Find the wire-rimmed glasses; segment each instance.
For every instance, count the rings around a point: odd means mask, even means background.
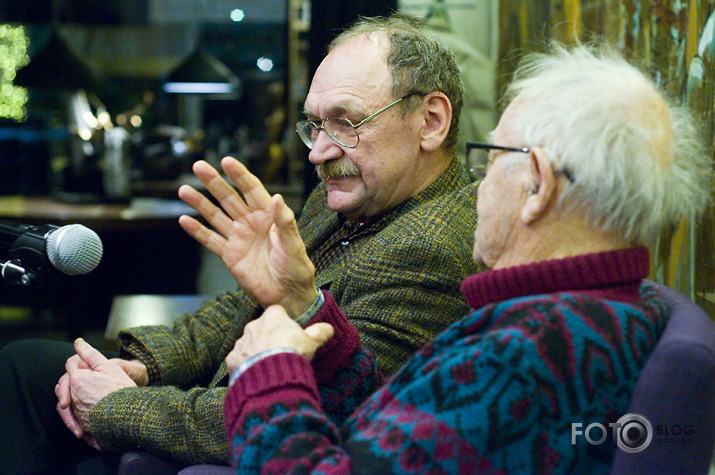
[[[359,142],[359,137],[357,129],[359,127],[400,102],[413,95],[420,94],[417,92],[411,92],[401,97],[362,120],[358,123],[354,124],[349,119],[342,117],[328,118],[317,121],[306,120],[297,122],[296,127],[296,131],[303,142],[311,150],[318,135],[321,130],[325,131],[328,137],[333,141],[339,145],[348,148],[355,148]]]

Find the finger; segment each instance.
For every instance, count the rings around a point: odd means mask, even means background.
[[[323,346],[326,343],[333,337],[334,333],[334,328],[329,323],[321,322],[309,326],[305,328],[305,333],[309,336],[318,344],[318,348]]]
[[[69,373],[65,373],[59,380],[55,387],[55,393],[58,399],[58,404],[63,408],[67,407],[71,404],[70,381]]]
[[[200,244],[216,255],[220,257],[226,245],[226,239],[222,236],[212,231],[207,228],[194,218],[183,214],[179,219],[179,223],[183,230]]]
[[[81,338],[77,338],[74,343],[75,350],[82,360],[87,363],[92,370],[100,369],[102,366],[108,362],[107,358],[104,355],[94,348]]]
[[[251,209],[264,209],[269,207],[271,202],[271,196],[257,177],[250,173],[244,165],[233,157],[225,157],[221,162],[222,168],[226,174],[238,188],[242,193],[246,203]]]
[[[287,250],[293,252],[300,252],[305,247],[297,227],[294,213],[285,203],[281,195],[277,194],[272,197],[271,208],[272,216],[273,220],[276,225],[275,229],[278,234],[279,239]]]
[[[58,402],[57,411],[66,427],[79,439],[83,439],[81,438],[84,437],[84,432],[73,413],[71,407],[67,407],[61,408]]]
[[[82,360],[79,355],[73,355],[66,361],[65,365],[65,369],[68,373],[75,370],[80,369],[87,369],[88,365],[84,362]]]
[[[222,209],[218,207],[202,193],[196,190],[189,185],[182,185],[178,191],[178,196],[185,203],[200,213],[216,230],[224,235],[228,234],[231,230],[233,221],[224,213]]]
[[[125,360],[118,358],[113,358],[108,361],[118,364],[130,378],[139,386],[148,386],[148,371],[145,365],[138,360]]]
[[[84,440],[88,445],[96,450],[101,452],[102,450],[101,448],[92,436],[88,434],[84,435]]]
[[[236,190],[229,185],[213,167],[204,161],[201,160],[194,163],[193,170],[195,174],[206,188],[218,201],[225,212],[234,220],[239,218],[247,213],[248,209],[246,204],[236,191]]]
[[[125,360],[120,358],[113,358],[108,361],[118,365],[125,373],[129,374],[133,372],[134,372],[133,362],[129,360]]]
[[[271,208],[272,216],[274,221],[282,230],[289,231],[298,236],[297,227],[294,213],[286,204],[281,194],[277,194],[272,197]]]

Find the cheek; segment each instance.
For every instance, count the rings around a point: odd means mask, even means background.
[[[477,191],[477,201],[476,208],[478,220],[480,218],[488,212],[490,206],[486,206],[489,201],[491,193],[489,184],[485,178],[480,184]]]
[[[476,209],[477,215],[477,226],[474,233],[474,247],[473,258],[479,263],[481,263],[483,256],[481,255],[484,250],[485,242],[484,243],[485,232],[489,225],[491,219],[489,206],[487,205],[488,197],[488,193],[482,181],[478,189]]]
[[[371,190],[383,186],[387,172],[390,171],[379,161],[373,160],[373,157],[379,157],[380,155],[373,150],[365,148],[367,149],[362,150],[360,155],[351,158],[352,163],[356,165],[360,171],[360,181],[362,186]]]
[[[492,268],[502,254],[511,230],[513,209],[508,191],[499,186],[495,186],[499,179],[493,176],[481,183],[478,190],[477,199],[477,227],[475,233],[475,241],[473,255],[475,261]]]

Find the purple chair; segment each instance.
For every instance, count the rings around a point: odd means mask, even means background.
[[[715,323],[697,306],[680,293],[657,283],[651,282],[664,295],[672,310],[665,331],[639,377],[628,412],[645,415],[653,426],[654,432],[661,428],[679,429],[692,428],[691,443],[669,443],[657,442],[658,434],[646,450],[635,454],[616,449],[612,473],[616,475],[647,474],[708,474],[715,443]],[[198,465],[185,468],[140,451],[128,451],[121,456],[119,471],[120,475],[227,475],[235,471],[229,467],[214,465]]]
[[[715,443],[715,324],[701,309],[683,295],[664,286],[650,282],[665,296],[671,307],[669,322],[653,353],[647,362],[638,380],[628,412],[644,415],[653,427],[654,437],[648,448],[639,453],[628,453],[616,448],[612,474],[705,474],[709,471]],[[686,442],[677,443],[658,441],[667,438],[674,433]]]

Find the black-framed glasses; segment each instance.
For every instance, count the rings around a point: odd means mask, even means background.
[[[485,177],[488,166],[493,162],[496,157],[489,154],[491,150],[496,150],[508,152],[530,153],[531,149],[527,147],[520,147],[504,146],[486,143],[474,142],[466,142],[466,162],[470,168],[470,172],[475,180],[481,180]],[[569,181],[574,182],[574,177],[572,172],[566,168],[558,170],[554,170],[558,173],[562,173]]]
[[[296,127],[296,131],[303,142],[311,150],[318,135],[321,130],[325,131],[328,137],[338,145],[349,148],[355,148],[359,142],[358,128],[378,115],[411,96],[421,94],[417,92],[411,92],[399,98],[362,120],[358,124],[354,124],[348,119],[343,117],[331,118],[327,118],[316,122],[307,120],[297,122]]]

